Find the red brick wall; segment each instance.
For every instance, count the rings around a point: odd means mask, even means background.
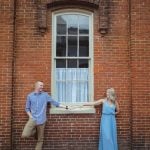
[[[118,133],[118,142],[121,150],[126,150],[131,149],[131,145],[135,150],[139,149],[144,150],[150,149],[150,129],[149,125],[150,121],[149,114],[149,80],[148,75],[150,71],[149,68],[149,40],[148,27],[149,23],[148,16],[149,18],[148,11],[149,1],[133,0],[130,6],[130,2],[126,0],[112,0],[110,4],[110,27],[107,35],[102,38],[99,32],[99,11],[95,9],[94,12],[94,87],[94,97],[97,99],[103,96],[106,88],[113,86],[117,91],[118,99],[121,111],[117,117]],[[22,0],[16,2],[16,22],[15,35],[16,41],[14,44],[13,39],[13,0],[8,0],[10,1],[1,2],[2,6],[0,9],[2,21],[0,21],[1,32],[0,37],[1,42],[0,47],[1,53],[0,57],[1,75],[1,85],[0,92],[1,99],[0,112],[0,144],[0,149],[5,150],[11,149],[10,146],[15,150],[29,150],[34,149],[36,142],[33,138],[25,139],[20,138],[24,125],[28,118],[24,110],[26,98],[26,95],[33,90],[33,83],[37,80],[42,80],[45,84],[45,90],[50,92],[51,70],[51,14],[49,9],[47,12],[47,20],[48,29],[45,35],[41,36],[37,27],[38,21],[36,2],[32,1]],[[101,108],[96,108],[96,114],[82,115],[50,115],[48,112],[48,121],[46,126],[45,135],[44,149],[59,150],[82,150],[97,150],[99,134],[99,124],[101,112]],[[14,58],[15,62],[14,83],[14,93],[13,104],[12,101],[12,79],[13,43],[15,48]],[[13,109],[13,116],[11,113],[11,109]],[[11,116],[13,119],[11,124]],[[11,141],[11,136],[13,137],[12,142]],[[11,132],[11,126],[13,130]]]
[[[11,148],[11,109],[12,91],[12,70],[13,50],[13,5],[13,1],[9,0],[2,1],[2,0],[0,2],[0,149],[3,150],[7,150]]]
[[[132,121],[133,137],[133,142],[132,144],[134,149],[144,149],[144,146],[146,150],[150,149],[150,96],[150,33],[150,20],[149,15],[150,1],[148,0],[133,0],[133,4],[131,7],[131,13],[132,11],[131,18],[131,52],[132,80],[132,106],[133,116]]]
[[[97,32],[98,28],[95,28],[95,41],[94,45],[95,45],[94,51],[95,53],[94,57],[95,63],[94,75],[95,79],[95,99],[97,99],[102,96],[105,91],[108,87],[113,87],[117,90],[118,100],[121,110],[120,114],[117,116],[118,132],[118,140],[119,146],[121,150],[125,150],[130,149],[131,139],[130,120],[131,122],[131,112],[130,81],[130,70],[129,43],[129,30],[128,11],[129,7],[127,1],[123,0],[124,1],[117,0],[119,1],[112,1],[110,4],[110,28],[107,35],[105,37],[101,37],[101,35]],[[97,20],[96,24],[98,24],[98,19],[96,15],[95,20]]]

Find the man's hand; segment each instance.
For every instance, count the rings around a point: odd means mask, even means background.
[[[32,112],[27,112],[28,115],[30,119],[33,119],[33,117],[31,113]]]
[[[69,106],[61,104],[58,106],[67,110],[69,109]]]
[[[68,108],[70,107],[66,106],[66,110],[70,109]]]

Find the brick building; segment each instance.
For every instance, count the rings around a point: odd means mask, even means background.
[[[23,127],[28,118],[24,110],[26,98],[26,95],[33,90],[33,83],[38,80],[44,81],[45,85],[45,90],[49,92],[54,98],[58,99],[62,102],[78,105],[83,101],[96,100],[104,96],[105,90],[109,87],[115,87],[121,111],[117,117],[118,141],[120,150],[150,150],[150,99],[149,95],[150,87],[149,85],[150,81],[150,42],[149,44],[150,36],[150,18],[150,0],[73,0],[75,1],[64,0],[0,0],[0,58],[0,78],[1,82],[0,93],[0,150],[29,150],[34,149],[36,141],[32,138],[26,140],[20,138]],[[81,109],[77,111],[76,109],[70,112],[54,108],[49,106],[47,113],[48,119],[45,131],[45,138],[43,150],[97,150],[99,134],[99,127],[101,112],[101,107]],[[75,85],[76,89],[81,88],[80,92],[72,92],[69,98],[68,89],[64,91],[63,88],[58,88],[58,84],[64,79],[57,76],[64,69],[67,76],[70,71],[77,74],[78,70],[82,75],[85,83],[79,86]],[[84,85],[86,85],[86,93],[83,97],[77,98],[77,94],[81,94]],[[63,97],[63,91],[68,96]],[[67,102],[63,101],[67,98]],[[80,77],[78,82],[80,83]]]

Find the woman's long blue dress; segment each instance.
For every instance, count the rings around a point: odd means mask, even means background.
[[[106,99],[103,104],[102,111],[101,123],[100,128],[100,133],[99,146],[99,150],[118,150],[117,139],[117,134],[116,123],[115,112],[116,106],[114,105],[110,105]]]

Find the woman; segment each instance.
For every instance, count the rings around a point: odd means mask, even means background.
[[[116,96],[114,88],[109,88],[108,90],[107,88],[106,95],[107,95],[106,98],[98,100],[99,101],[91,102],[84,104],[84,106],[94,106],[98,105],[103,104],[102,113],[100,129],[99,149],[100,150],[118,150],[117,139],[117,135],[116,122],[115,115],[119,113],[119,106],[117,101],[116,100]]]

